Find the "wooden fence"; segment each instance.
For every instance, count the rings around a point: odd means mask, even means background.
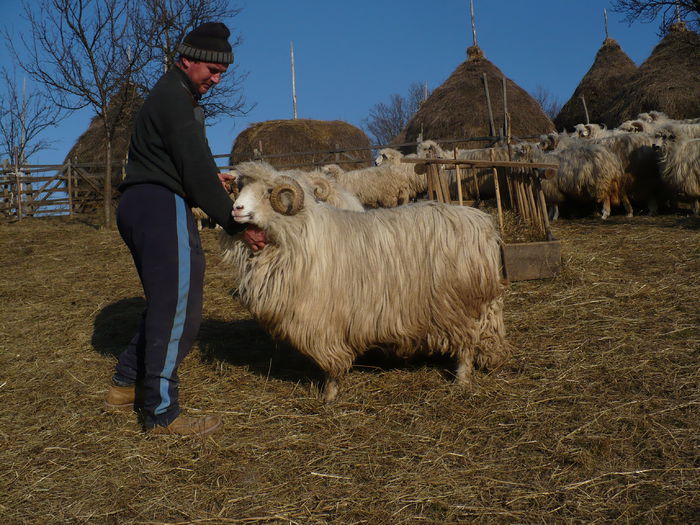
[[[58,165],[25,165],[0,168],[0,221],[14,221],[29,217],[104,213],[104,164],[69,162]],[[265,154],[261,143],[253,160],[265,160],[274,164],[280,169],[311,168],[333,163],[341,165],[347,170],[368,162],[366,151],[374,152],[384,147],[415,147],[414,143],[387,145],[373,145],[369,147],[342,148],[337,145],[333,150],[293,152],[285,154]],[[113,164],[112,175],[112,187],[116,188],[124,176],[125,161],[118,161]],[[475,137],[437,141],[443,144],[474,141],[495,143],[503,137]],[[221,170],[232,169],[228,162],[229,154],[215,155],[215,159],[225,159],[226,165],[218,165]],[[112,191],[112,203],[115,208],[119,192]],[[309,159],[303,162],[293,162],[294,157]],[[280,162],[285,157],[293,160],[289,163]]]
[[[104,165],[93,163],[74,163],[70,162],[60,165],[24,165],[0,169],[0,220],[8,221],[19,220],[28,217],[35,217],[92,213],[102,209],[104,202]],[[121,180],[124,167],[124,162],[117,162],[113,169],[112,177],[113,185]]]

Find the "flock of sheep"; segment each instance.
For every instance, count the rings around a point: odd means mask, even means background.
[[[578,124],[573,132],[550,133],[534,143],[522,142],[507,146],[495,147],[493,151],[496,160],[508,160],[509,156],[515,161],[552,163],[559,166],[556,177],[541,181],[552,220],[558,217],[559,205],[571,203],[588,204],[595,203],[600,206],[603,220],[610,216],[612,206],[622,205],[627,215],[632,216],[635,210],[656,214],[661,207],[675,209],[680,201],[691,202],[694,215],[700,213],[700,119],[674,120],[657,111],[639,114],[637,119],[625,122],[615,129],[608,129],[596,124]],[[445,151],[432,141],[418,144],[418,155],[422,157],[429,153],[439,158],[488,159],[488,149]],[[480,188],[482,195],[489,195],[489,188]],[[480,178],[492,184],[492,177]]]
[[[406,358],[418,352],[447,354],[456,360],[456,382],[469,385],[474,368],[494,369],[510,355],[503,319],[503,297],[506,284],[502,277],[501,240],[490,215],[476,208],[428,201],[413,202],[428,189],[424,163],[402,163],[403,154],[393,149],[382,149],[372,167],[348,171],[332,164],[311,172],[299,170],[279,171],[264,162],[245,162],[235,167],[234,220],[266,230],[269,243],[263,250],[253,253],[240,236],[219,235],[224,260],[230,266],[240,300],[275,339],[286,341],[318,364],[326,376],[323,398],[329,402],[336,397],[340,381],[355,359],[369,348],[380,347]],[[444,150],[433,141],[421,141],[413,158],[484,159],[532,161],[558,164],[557,176],[541,181],[546,199],[553,208],[567,201],[600,203],[603,219],[610,215],[611,207],[622,203],[629,216],[638,205],[654,213],[662,200],[692,200],[697,214],[700,195],[700,120],[676,121],[654,111],[611,131],[596,125],[581,125],[572,133],[551,133],[535,143],[523,142],[492,150]],[[487,198],[494,192],[492,170],[484,171],[463,188]]]

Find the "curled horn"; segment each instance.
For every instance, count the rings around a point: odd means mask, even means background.
[[[314,194],[317,199],[325,202],[329,197],[331,193],[332,188],[330,182],[324,177],[314,177],[311,181],[314,187]]]
[[[644,126],[642,122],[640,121],[633,121],[631,124],[632,128],[634,132],[643,132],[644,130]]]
[[[303,208],[304,200],[304,193],[299,183],[290,177],[282,176],[277,184],[272,188],[270,195],[270,203],[273,209],[277,212],[284,215],[295,215]]]
[[[418,175],[423,175],[427,173],[427,165],[424,163],[418,163],[414,164],[414,173]]]

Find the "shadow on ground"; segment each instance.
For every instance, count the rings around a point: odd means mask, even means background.
[[[120,300],[105,307],[97,315],[94,322],[91,343],[97,352],[104,355],[118,356],[125,348],[136,332],[141,315],[146,305],[144,298],[140,297],[133,297]]]

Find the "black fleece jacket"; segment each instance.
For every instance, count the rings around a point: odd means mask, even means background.
[[[160,78],[148,95],[135,120],[131,140],[125,178],[118,188],[122,191],[135,184],[152,183],[164,186],[185,199],[189,205],[199,207],[230,234],[240,232],[244,227],[235,222],[231,215],[233,203],[222,186],[217,175],[219,171],[215,163],[204,132],[203,111],[197,102],[200,96],[186,74],[177,67],[174,67]]]

